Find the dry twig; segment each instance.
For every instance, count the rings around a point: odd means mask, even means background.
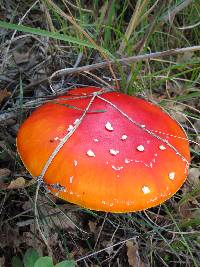
[[[200,45],[197,46],[193,46],[189,47],[172,49],[160,52],[156,52],[135,56],[127,57],[119,59],[101,62],[76,68],[65,68],[57,71],[52,74],[49,79],[50,81],[55,77],[59,77],[64,75],[68,75],[82,72],[86,71],[90,71],[107,67],[108,63],[113,65],[118,64],[125,64],[127,65],[132,63],[133,62],[138,62],[148,60],[153,60],[151,59],[166,57],[188,52],[191,52],[200,51]],[[48,81],[48,77],[38,81],[30,84],[23,89],[27,90],[40,84]]]

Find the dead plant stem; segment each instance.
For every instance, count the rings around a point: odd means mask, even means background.
[[[181,48],[172,49],[160,52],[156,52],[140,55],[128,57],[123,58],[114,60],[106,61],[89,65],[87,65],[75,68],[67,68],[61,69],[55,72],[48,79],[48,77],[37,81],[30,84],[24,88],[25,91],[37,86],[45,82],[50,81],[55,77],[60,77],[64,75],[68,75],[82,72],[86,71],[90,71],[107,67],[108,64],[116,65],[120,63],[120,64],[124,64],[129,65],[127,64],[132,64],[132,62],[137,62],[155,59],[171,56],[183,53],[191,52],[200,51],[200,45],[196,45],[198,46],[194,46]],[[1,117],[0,120],[1,122]]]

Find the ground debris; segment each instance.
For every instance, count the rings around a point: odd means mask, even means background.
[[[6,168],[1,168],[0,171],[0,180],[4,178],[9,177],[11,173],[11,170],[10,170]]]
[[[8,189],[14,189],[23,188],[25,186],[26,182],[24,178],[22,177],[18,177],[18,178],[10,182],[10,183],[7,188]]]
[[[137,244],[132,241],[128,241],[126,242],[127,252],[128,262],[130,267],[145,267],[146,265],[141,260],[139,253],[139,248]]]
[[[17,65],[18,64],[27,63],[29,60],[29,56],[30,58],[29,52],[23,53],[22,51],[21,53],[17,51],[14,51],[13,54],[14,59]]]
[[[185,130],[188,137],[192,140],[199,143],[200,122],[199,117],[200,104],[199,97],[199,52],[185,52],[180,54],[148,59],[130,64],[113,63],[109,68],[93,68],[87,71],[76,71],[80,67],[94,66],[99,62],[140,55],[184,47],[199,46],[200,34],[198,21],[199,11],[199,3],[187,4],[187,8],[180,10],[180,6],[193,1],[168,1],[158,17],[155,7],[160,5],[140,4],[144,1],[28,1],[1,0],[0,19],[14,24],[18,27],[28,26],[36,31],[46,30],[46,36],[15,30],[0,28],[0,176],[0,267],[10,266],[9,260],[15,255],[23,255],[27,248],[32,247],[36,248],[40,254],[47,255],[47,250],[37,226],[36,219],[54,255],[55,262],[66,259],[66,255],[79,260],[76,266],[107,267],[147,267],[150,262],[151,267],[164,266],[200,266],[199,247],[199,209],[200,205],[199,190],[199,146],[191,143],[191,165],[188,180],[178,193],[163,205],[142,212],[126,214],[114,214],[108,213],[105,219],[105,213],[92,211],[64,202],[40,188],[37,200],[35,195],[37,186],[37,180],[28,175],[16,151],[15,140],[19,126],[34,109],[51,100],[57,95],[61,95],[76,87],[93,85],[105,88],[116,88],[115,80],[119,83],[119,91],[144,98],[158,104],[177,120]],[[117,121],[109,122],[105,121],[102,130],[108,134],[114,134]],[[56,4],[68,16],[73,18],[72,24],[50,7],[50,2]],[[62,74],[54,77],[50,83],[49,77],[60,69],[74,69],[73,74]],[[120,142],[129,143],[129,138],[122,131]],[[94,145],[101,145],[101,138],[94,135]],[[65,40],[60,40],[49,37],[48,32],[55,37],[60,34]],[[120,43],[124,41],[126,48],[119,53]],[[105,112],[100,108],[89,113]],[[142,44],[139,53],[134,48]],[[74,167],[79,168],[79,162],[75,160]],[[112,165],[119,171],[122,165]],[[40,215],[35,217],[35,205]],[[154,26],[151,21],[155,16],[156,20]],[[113,159],[119,153],[115,149]],[[182,245],[176,246],[177,239]],[[118,148],[109,146],[107,150],[112,149]],[[87,38],[86,34],[90,35],[91,41]],[[183,28],[192,25],[191,29]],[[166,206],[170,213],[166,213]],[[124,163],[129,163],[129,158]],[[87,8],[83,5],[87,2]]]
[[[198,168],[190,168],[188,178],[190,182],[194,185],[198,186],[198,185],[200,181],[200,169]]]
[[[3,100],[11,95],[11,92],[7,91],[7,89],[4,89],[0,90],[0,105]]]

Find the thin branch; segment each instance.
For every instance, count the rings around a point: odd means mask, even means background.
[[[43,168],[41,173],[38,178],[39,181],[43,182],[43,178],[46,172],[53,160],[60,150],[64,145],[67,141],[73,134],[79,126],[84,118],[86,116],[87,112],[92,104],[97,95],[98,91],[97,93],[94,93],[93,96],[90,101],[88,105],[84,111],[82,115],[76,124],[70,132],[69,132],[63,137],[58,145],[52,153],[45,164],[45,166]]]
[[[37,202],[39,190],[41,185],[44,184],[43,179],[44,176],[47,170],[51,164],[55,157],[59,152],[60,150],[71,136],[72,136],[75,131],[79,126],[86,115],[89,109],[97,95],[97,91],[96,93],[93,93],[93,96],[90,101],[79,120],[71,131],[66,134],[62,139],[58,145],[52,153],[46,162],[42,170],[40,175],[37,178],[38,182],[36,192],[34,206],[34,211],[37,227],[40,233],[45,244],[50,252],[51,252],[51,249],[45,236],[43,233],[39,223],[39,215],[37,207]]]
[[[200,51],[200,45],[196,45],[198,46],[193,46],[189,47],[172,49],[160,52],[157,52],[134,56],[119,59],[108,61],[104,61],[100,63],[97,63],[80,67],[76,68],[65,68],[57,71],[52,74],[49,79],[45,78],[43,79],[26,86],[24,90],[27,90],[40,84],[48,81],[49,80],[51,81],[54,77],[59,77],[65,75],[73,74],[82,72],[86,71],[90,71],[106,67],[110,64],[115,65],[120,63],[123,64],[130,64],[134,62],[138,62],[148,60],[153,60],[151,59],[166,57],[174,55],[183,53],[190,52]]]
[[[169,22],[173,21],[173,20],[177,13],[181,12],[184,9],[194,1],[192,0],[187,0],[183,1],[180,5],[178,5],[170,12],[169,10],[165,16],[163,16],[162,21],[163,19],[166,23],[169,19]]]
[[[192,29],[196,27],[200,26],[200,21],[196,23],[191,25],[186,26],[178,27],[179,30],[185,30]]]
[[[116,77],[109,60],[108,57],[100,46],[98,46],[98,45],[88,33],[78,24],[74,18],[68,15],[59,8],[54,2],[55,1],[50,0],[46,0],[54,9],[57,13],[71,23],[78,31],[80,33],[88,39],[90,43],[94,45],[94,46],[100,54],[104,59],[106,62],[107,60],[107,65],[115,81],[117,88],[119,88],[119,85]]]
[[[130,238],[129,238],[125,240],[119,242],[107,247],[100,250],[96,251],[92,253],[82,257],[76,260],[76,263],[88,258],[89,258],[98,254],[116,246],[118,246],[122,244],[124,244],[128,241],[129,241],[133,240],[137,238],[137,236],[135,236]]]
[[[43,232],[39,223],[39,214],[37,206],[37,203],[39,191],[41,184],[42,183],[38,183],[36,189],[35,197],[34,202],[34,212],[36,225],[39,232],[41,236],[43,241],[47,248],[50,255],[53,255],[52,252],[51,248],[48,243],[48,241],[44,234],[43,233]]]

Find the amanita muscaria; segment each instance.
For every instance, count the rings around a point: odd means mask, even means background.
[[[44,182],[52,192],[60,198],[90,209],[111,212],[129,212],[143,210],[157,205],[168,199],[181,187],[187,176],[190,158],[189,145],[186,135],[177,122],[155,105],[141,99],[116,92],[102,92],[100,88],[88,87],[74,89],[65,95],[47,103],[36,109],[22,125],[17,136],[17,149],[24,164],[33,177],[38,177],[42,174]],[[60,142],[63,146],[45,168],[45,165]],[[81,121],[80,119],[85,109],[88,109]],[[63,143],[64,136],[67,140]]]

